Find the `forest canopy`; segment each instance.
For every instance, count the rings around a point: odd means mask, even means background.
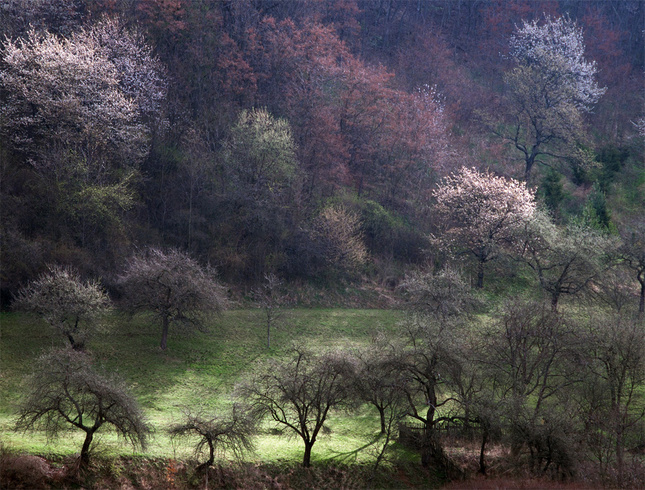
[[[643,69],[645,5],[634,1],[486,2],[431,0],[421,2],[357,0],[279,2],[267,1],[110,1],[10,0],[0,12],[0,121],[2,304],[6,307],[18,290],[54,264],[70,266],[89,279],[101,278],[109,292],[115,287],[119,270],[137,247],[175,248],[217,268],[223,280],[232,284],[258,284],[267,273],[293,280],[366,280],[382,285],[428,259],[442,261],[442,249],[429,239],[445,229],[445,214],[436,209],[440,184],[463,167],[511,181],[525,182],[558,226],[582,219],[613,234],[629,234],[624,227],[643,211]]]

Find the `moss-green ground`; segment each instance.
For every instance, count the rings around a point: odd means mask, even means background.
[[[315,309],[286,310],[272,331],[271,348],[266,345],[266,325],[259,310],[230,310],[214,320],[209,333],[184,334],[176,330],[171,331],[167,351],[159,350],[160,328],[148,317],[131,318],[114,313],[109,320],[110,332],[95,335],[88,346],[97,363],[125,378],[156,431],[143,455],[147,457],[187,458],[193,455],[191,445],[173,443],[166,433],[166,428],[181,416],[183,407],[207,406],[214,411],[230,402],[230,394],[234,386],[256,362],[269,356],[280,356],[294,341],[319,349],[328,347],[359,345],[367,342],[376,331],[395,331],[402,316],[399,312],[390,310]],[[21,395],[21,383],[31,371],[34,360],[46,349],[63,345],[63,340],[45,324],[36,318],[16,313],[1,313],[0,318],[0,435],[5,446],[18,452],[65,455],[77,453],[82,442],[82,433],[70,432],[49,442],[40,432],[17,433],[13,430],[15,407]],[[322,436],[314,446],[313,462],[370,463],[380,445],[377,439],[379,427],[375,412],[366,407],[357,414],[332,413],[327,426],[331,432]],[[286,432],[279,434],[278,427],[266,423],[265,432],[256,437],[256,451],[246,456],[246,461],[267,463],[298,462],[302,456],[302,442]],[[106,455],[132,455],[134,450],[107,430],[101,429],[97,452]]]

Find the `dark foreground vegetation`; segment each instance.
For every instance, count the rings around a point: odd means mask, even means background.
[[[642,487],[645,438],[645,210],[644,3],[636,1],[238,0],[6,0],[0,10],[0,298],[2,329],[0,341],[0,480],[4,486],[321,488],[486,485],[498,477],[523,485]]]
[[[83,352],[50,348],[68,341],[43,321],[21,314],[3,314],[1,410],[3,441],[0,469],[5,486],[106,487],[115,486],[201,488],[292,488],[439,487],[451,481],[476,487],[494,482],[510,487],[578,486],[639,487],[643,477],[644,343],[642,325],[607,315],[598,308],[567,304],[555,315],[547,303],[527,301],[474,315],[466,310],[481,306],[454,277],[411,279],[404,310],[283,309],[274,327],[272,348],[266,347],[266,314],[261,308],[229,311],[209,323],[209,332],[188,335],[175,331],[165,351],[158,348],[159,326],[145,317],[129,317],[113,313],[104,320],[106,331],[94,335]],[[42,419],[44,406],[55,411],[64,406],[67,398],[83,405],[84,424],[68,404],[69,419]],[[460,302],[430,299],[426,292],[447,292]],[[60,369],[72,359],[72,369],[60,377]],[[433,307],[443,306],[439,317]]]

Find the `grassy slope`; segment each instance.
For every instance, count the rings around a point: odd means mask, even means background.
[[[272,349],[266,348],[266,331],[259,311],[243,310],[228,311],[215,320],[210,333],[187,336],[172,330],[167,351],[162,353],[158,348],[160,329],[147,318],[130,319],[116,314],[110,319],[112,333],[97,336],[89,346],[97,361],[109,370],[117,371],[126,378],[156,430],[152,443],[146,451],[146,456],[175,457],[190,457],[190,448],[173,445],[163,430],[181,415],[181,407],[205,404],[215,410],[228,402],[228,395],[236,382],[256,361],[269,356],[279,355],[294,341],[321,348],[329,346],[366,343],[375,331],[396,329],[401,313],[383,310],[298,309],[287,311],[272,334]],[[81,434],[71,433],[48,443],[41,433],[18,434],[12,431],[16,403],[19,399],[21,381],[30,371],[34,359],[44,350],[62,344],[61,340],[37,319],[14,313],[1,313],[0,318],[0,437],[4,444],[16,450],[42,454],[71,454],[79,451]],[[375,445],[371,445],[378,431],[376,414],[367,409],[356,415],[333,414],[328,425],[332,433],[321,438],[314,448],[314,460],[332,460],[347,462],[371,460]],[[299,461],[302,454],[301,442],[290,437],[268,434],[257,437],[257,452],[248,459],[262,462]],[[132,450],[109,434],[103,433],[99,450],[112,454],[132,454]]]

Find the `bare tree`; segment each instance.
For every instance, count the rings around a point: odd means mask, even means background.
[[[639,305],[638,309],[641,320],[645,314],[645,225],[641,217],[637,217],[624,225],[621,230],[621,237],[623,242],[619,250],[619,255],[623,260],[624,264],[633,272],[640,286]]]
[[[249,451],[254,447],[251,437],[257,430],[257,420],[248,413],[243,411],[238,405],[234,405],[230,413],[222,415],[211,415],[202,411],[197,413],[187,410],[182,422],[172,425],[169,431],[173,438],[188,438],[195,435],[199,438],[194,450],[199,456],[207,446],[209,456],[207,461],[199,465],[198,469],[206,468],[213,465],[216,451],[222,453],[230,451],[239,458],[244,451]]]
[[[586,415],[584,422],[587,429],[586,434],[591,447],[598,456],[602,468],[615,458],[615,462],[618,473],[618,485],[622,487],[625,483],[625,453],[630,433],[638,430],[639,424],[645,417],[645,410],[640,392],[645,381],[645,326],[640,322],[616,312],[600,315],[592,310],[586,315],[588,319],[581,351],[589,375],[584,386],[581,404]],[[602,456],[603,449],[607,450],[606,456]]]
[[[19,291],[14,300],[14,308],[35,313],[40,316],[53,328],[65,336],[74,350],[82,350],[91,335],[101,328],[100,317],[110,309],[110,299],[96,281],[83,282],[75,270],[53,265],[47,271]]]
[[[374,470],[376,470],[385,457],[387,451],[394,437],[394,430],[407,414],[408,410],[408,403],[405,386],[409,379],[405,371],[401,370],[400,347],[380,334],[375,337],[370,345],[355,352],[357,366],[354,378],[355,389],[359,399],[374,406],[378,411],[380,419],[380,437],[383,443],[376,455]]]
[[[285,304],[285,299],[280,293],[280,288],[284,282],[279,277],[272,273],[265,274],[263,284],[258,288],[253,291],[253,296],[257,305],[262,311],[266,326],[267,344],[267,349],[271,348],[271,329],[276,327],[276,322],[281,319],[284,313],[283,308]]]
[[[463,316],[468,316],[481,304],[472,293],[470,285],[465,282],[459,271],[451,267],[446,267],[438,272],[421,270],[408,272],[400,286],[407,302],[405,307],[408,312],[420,314],[431,317],[437,321],[444,322],[454,321]]]
[[[459,375],[463,351],[464,325],[475,303],[470,297],[469,288],[454,271],[447,270],[437,273],[419,273],[408,275],[400,287],[409,296],[408,316],[405,323],[407,342],[400,355],[401,363],[400,369],[405,371],[409,379],[405,386],[408,403],[408,415],[423,424],[423,431],[421,461],[423,466],[438,465],[451,472],[460,472],[445,454],[437,433],[437,426],[440,422],[451,420],[452,416],[438,416],[438,409],[460,400],[451,393],[455,375]]]
[[[225,309],[226,299],[223,288],[217,281],[213,269],[201,267],[197,262],[181,251],[173,249],[166,252],[152,248],[135,255],[128,261],[124,274],[120,277],[126,308],[133,313],[141,312],[153,314],[162,323],[161,349],[166,350],[169,329],[170,325],[178,325],[205,330],[209,316]]]
[[[407,379],[399,368],[401,363],[398,357],[400,350],[397,345],[391,342],[382,335],[378,335],[369,346],[359,350],[355,354],[357,365],[355,381],[357,393],[360,399],[374,406],[380,414],[380,432],[385,435],[388,423],[393,421],[392,417],[401,419],[408,409],[400,401],[407,403],[404,387]]]
[[[576,295],[582,291],[605,270],[612,266],[612,256],[618,245],[617,239],[599,232],[583,224],[571,223],[562,228],[554,224],[546,213],[540,211],[535,213],[533,218],[527,221],[521,237],[524,241],[522,252],[522,260],[534,271],[543,290],[550,295],[552,309],[557,310],[558,303],[562,295]]]
[[[302,465],[308,468],[311,464],[311,452],[320,432],[328,418],[330,410],[350,405],[351,401],[351,380],[355,365],[345,353],[332,351],[318,355],[301,348],[294,347],[285,361],[270,360],[257,375],[247,382],[238,386],[238,395],[249,403],[258,416],[269,415],[271,419],[289,429],[302,439],[305,446]]]
[[[149,428],[146,424],[144,417],[135,400],[128,392],[124,383],[113,376],[105,376],[94,369],[87,354],[69,349],[61,349],[44,355],[39,358],[35,370],[28,383],[28,391],[19,408],[19,416],[16,427],[20,430],[44,429],[49,436],[56,436],[65,428],[76,428],[86,433],[80,455],[80,467],[85,468],[89,464],[91,448],[95,433],[104,425],[110,425],[125,439],[135,446],[145,446]]]
[[[513,300],[504,305],[495,322],[484,331],[484,347],[480,355],[480,362],[494,394],[491,400],[510,436],[513,456],[517,459],[523,449],[528,450],[531,469],[538,473],[550,470],[554,467],[563,472],[571,471],[571,449],[566,439],[572,428],[570,423],[571,417],[570,388],[581,379],[575,361],[576,333],[569,322],[541,302]]]

